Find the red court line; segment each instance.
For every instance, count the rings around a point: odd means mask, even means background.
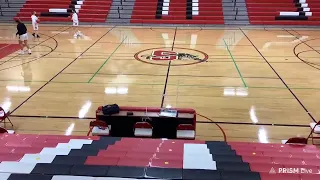
[[[5,57],[15,52],[20,49],[20,45],[18,44],[0,44],[0,60]]]

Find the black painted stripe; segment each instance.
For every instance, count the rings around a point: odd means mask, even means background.
[[[169,61],[168,66],[166,77],[164,88],[162,96],[161,105],[160,107],[163,108],[164,104],[164,103],[166,92],[168,82],[170,69],[171,65],[171,61]],[[177,26],[175,29],[173,41],[171,49],[172,52],[174,49],[175,42],[177,33]]]
[[[276,15],[275,20],[308,20],[308,17],[306,16],[301,16],[303,15],[299,16],[301,15],[297,16],[277,16]]]
[[[216,123],[221,124],[226,124],[241,125],[263,126],[273,126],[296,127],[310,127],[309,125],[297,124],[281,124],[263,123],[242,122],[226,121],[215,121],[213,122],[209,121],[205,121],[197,120],[197,123],[208,124]],[[10,117],[27,118],[43,118],[62,119],[86,119],[90,120],[92,119],[96,119],[96,117],[87,117],[81,118],[73,116],[50,116],[44,115],[40,116],[28,115],[10,115]]]
[[[307,14],[303,11],[301,11],[300,13],[299,11],[299,16],[305,16]]]
[[[301,7],[301,3],[295,3],[295,7]]]
[[[192,0],[187,0],[186,4],[187,2],[186,7],[186,19],[192,19]]]
[[[163,0],[158,0],[156,14],[155,18],[157,19],[161,19],[162,17],[163,2]]]
[[[66,13],[62,12],[64,13],[60,12],[42,12],[40,15],[40,16],[45,17],[69,17],[70,15],[70,13]]]

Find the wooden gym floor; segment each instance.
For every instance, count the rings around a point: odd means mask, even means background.
[[[0,61],[0,105],[12,111],[12,120],[18,133],[64,134],[85,135],[88,129],[88,122],[94,117],[97,106],[114,103],[124,106],[180,107],[193,108],[200,114],[209,118],[197,117],[197,138],[208,140],[223,140],[222,133],[213,122],[217,122],[224,130],[229,141],[243,141],[276,142],[294,136],[307,136],[310,130],[309,123],[320,118],[318,110],[320,94],[320,45],[320,34],[317,29],[259,28],[212,28],[204,29],[200,28],[120,27],[105,26],[97,27],[79,27],[85,36],[79,39],[74,39],[72,29],[68,26],[56,26],[40,25],[41,39],[35,40],[29,35],[33,55],[18,55],[17,52],[10,54],[0,49],[0,53],[3,57]],[[17,44],[15,25],[0,24],[0,44]],[[159,54],[160,50],[189,54],[181,59],[170,61],[150,58],[152,51]]]

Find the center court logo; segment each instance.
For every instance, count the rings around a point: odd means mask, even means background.
[[[192,49],[184,48],[174,48],[175,51],[171,51],[166,49],[167,48],[152,48],[150,49],[142,50],[134,55],[135,59],[142,62],[150,64],[167,66],[168,65],[168,61],[171,61],[171,66],[175,66],[190,65],[208,61],[208,55],[205,53],[201,51]]]

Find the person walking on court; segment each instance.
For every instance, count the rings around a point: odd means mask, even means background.
[[[15,20],[17,24],[17,31],[16,35],[19,35],[19,44],[21,48],[20,53],[20,54],[24,54],[24,48],[25,46],[28,50],[28,54],[31,54],[31,50],[28,44],[28,38],[27,29],[24,23],[22,23],[20,19],[17,19]]]
[[[36,38],[40,38],[39,33],[38,35],[39,25],[39,19],[36,15],[36,12],[34,11],[32,16],[31,17],[33,29],[33,31],[32,35]]]
[[[83,35],[78,29],[79,23],[78,15],[75,9],[72,9],[72,14],[73,12],[72,17],[73,25],[74,29],[73,27],[75,33],[74,34],[74,38],[76,38],[80,36],[84,36]]]

